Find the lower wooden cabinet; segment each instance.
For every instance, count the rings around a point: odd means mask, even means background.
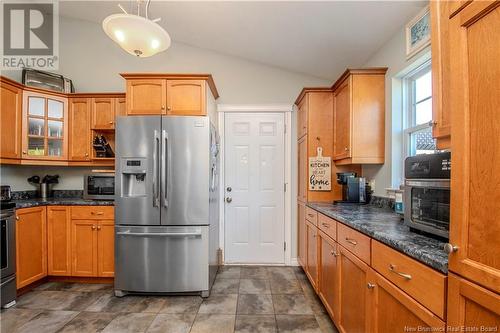
[[[319,240],[319,277],[318,294],[331,318],[336,322],[339,314],[340,288],[338,274],[339,267],[338,260],[339,255],[337,243],[330,238],[326,233],[320,232],[318,242]]]
[[[315,225],[307,221],[306,224],[307,249],[306,266],[306,273],[312,285],[315,290],[317,289],[318,275],[318,264],[317,243],[318,231]]]
[[[48,275],[59,276],[71,276],[71,230],[70,207],[66,206],[47,206],[47,246],[48,268]]]
[[[101,220],[97,226],[97,252],[98,256],[97,260],[98,264],[97,271],[99,277],[114,277],[114,220]]]
[[[34,207],[32,208],[18,209],[16,212],[17,217],[16,230],[16,261],[17,289],[21,288],[46,276],[47,274],[47,240],[46,217],[46,207]]]
[[[373,269],[369,269],[368,280],[366,287],[369,291],[369,321],[370,332],[378,333],[395,332],[393,333],[416,332],[445,332],[445,323],[430,311],[393,284],[377,273]]]
[[[297,202],[298,228],[298,247],[297,245],[298,251],[298,261],[301,266],[305,267],[306,263],[306,256],[307,244],[306,231],[305,208],[305,203],[299,201]]]
[[[338,273],[340,293],[340,311],[337,322],[337,326],[342,333],[347,332],[369,332],[369,314],[372,310],[370,306],[370,297],[368,285],[369,266],[347,250],[339,245],[339,256]]]
[[[454,328],[457,333],[460,327],[469,328],[469,331],[480,332],[497,332],[500,327],[500,295],[464,279],[456,275],[450,273],[448,277],[448,303],[447,307],[448,311],[447,324],[452,332]]]

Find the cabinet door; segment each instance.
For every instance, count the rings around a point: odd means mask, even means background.
[[[449,102],[448,89],[443,88],[449,86],[450,73],[449,72],[449,59],[450,61],[448,42],[449,44],[449,1],[431,1],[429,4],[430,8],[431,18],[432,76],[432,97],[433,129],[432,128],[433,137],[437,139],[437,144],[440,149],[446,149],[451,147],[450,141],[451,127],[451,113],[449,107]]]
[[[339,277],[338,260],[339,254],[337,249],[338,245],[325,234],[320,231],[319,236],[320,247],[319,254],[319,295],[332,319],[336,322],[339,314],[339,304],[340,300],[339,289]]]
[[[306,270],[306,264],[307,242],[306,224],[305,215],[305,203],[299,201],[297,202],[298,218],[298,260],[300,265]]]
[[[92,129],[114,129],[115,125],[115,98],[92,98]]]
[[[127,80],[126,105],[127,111],[127,115],[155,115],[166,114],[166,80],[162,79],[138,79],[136,80]]]
[[[298,138],[300,138],[307,134],[308,130],[308,103],[309,97],[307,93],[298,105],[297,124],[297,134]]]
[[[305,136],[298,141],[298,200],[302,202],[307,202],[308,180],[308,167],[307,136]]]
[[[351,81],[351,77],[349,77],[335,90],[334,95],[334,144],[333,159],[336,160],[351,157]]]
[[[97,276],[97,221],[93,220],[72,220],[71,240],[72,252],[72,276]]]
[[[91,112],[90,111],[90,99],[84,98],[71,98],[69,101],[69,128],[70,132],[69,139],[69,159],[73,161],[85,161],[90,160],[91,150],[91,142],[90,119]]]
[[[449,256],[449,267],[451,271],[494,291],[500,293],[500,224],[500,174],[497,167],[500,163],[500,113],[498,109],[500,98],[498,91],[500,84],[500,67],[497,62],[500,57],[500,38],[497,38],[500,30],[500,2],[473,1],[450,20],[450,47],[451,78],[449,88],[453,113],[452,124],[453,170],[451,177],[451,210],[450,243],[458,248]]]
[[[103,220],[99,222],[97,227],[98,231],[97,233],[98,237],[98,246],[97,250],[98,256],[98,277],[114,277],[114,220]]]
[[[497,331],[500,323],[500,295],[490,291],[455,275],[451,274],[448,277],[448,307],[447,326],[454,328],[464,327],[469,328],[474,328],[479,332],[481,327],[488,328],[493,328],[492,332]]]
[[[420,330],[431,332],[445,332],[445,323],[427,309],[421,305],[414,299],[407,295],[393,284],[371,269],[366,288],[369,288],[369,293],[371,307],[369,313],[371,317],[370,322],[371,331],[375,333],[384,333],[388,332],[401,333],[412,331],[416,332]],[[432,288],[427,293],[433,293]]]
[[[1,82],[0,85],[1,89],[0,96],[0,157],[3,158],[19,159],[21,156],[21,128],[22,106],[22,90],[5,82]]]
[[[116,121],[116,117],[119,116],[125,116],[127,115],[126,104],[126,99],[124,98],[116,98],[115,101],[115,123]]]
[[[342,333],[349,332],[369,332],[369,313],[371,305],[371,300],[367,286],[369,266],[355,256],[347,250],[341,246],[338,246],[340,252],[339,261],[340,308],[340,313],[338,317],[338,327]]]
[[[167,80],[167,114],[170,115],[206,115],[206,109],[205,80]]]
[[[18,221],[16,224],[16,262],[17,284],[18,289],[47,276],[47,253],[46,212],[45,207],[35,207],[33,208],[20,209],[16,211]]]
[[[47,253],[48,259],[48,275],[71,276],[71,229],[70,208],[65,206],[47,206],[47,233],[48,249]]]
[[[318,255],[317,251],[318,247],[318,232],[316,226],[315,226],[308,222],[306,222],[307,246],[306,274],[307,274],[314,289],[317,289],[318,273]]]

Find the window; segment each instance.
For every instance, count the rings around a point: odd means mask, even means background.
[[[403,120],[405,125],[404,130],[405,157],[423,154],[433,153],[437,150],[435,140],[432,136],[432,75],[430,62],[427,62],[408,75],[404,79],[404,88],[405,114]]]

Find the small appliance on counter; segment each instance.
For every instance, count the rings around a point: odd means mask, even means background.
[[[29,68],[24,68],[22,72],[22,83],[27,86],[51,90],[64,93],[74,93],[75,91],[73,84],[71,80],[61,75],[57,74],[33,69]]]
[[[1,249],[0,253],[1,257],[1,268],[0,291],[0,306],[3,308],[7,308],[15,305],[16,301],[16,230],[15,207],[15,203],[11,202],[11,190],[10,186],[0,186],[1,198],[0,204],[1,208],[0,212],[1,228]]]
[[[51,188],[53,184],[58,184],[59,175],[46,175],[40,182],[40,177],[36,175],[33,176],[27,179],[28,182],[33,185],[38,186],[38,196],[42,199],[44,200],[52,196],[52,192]]]
[[[94,173],[84,174],[84,187],[83,198],[87,200],[114,200],[115,188],[115,174],[110,172],[92,172]]]
[[[449,236],[450,212],[450,186],[451,152],[442,152],[442,153],[418,155],[406,158],[405,162],[404,219],[404,223],[414,231],[423,232],[442,237],[447,239]]]
[[[357,177],[357,174],[354,172],[344,172],[340,173],[337,173],[337,183],[342,185],[342,200],[335,200],[334,204],[346,203],[357,204],[366,204],[370,202],[371,194],[371,190],[370,186],[366,182],[366,178],[362,177]]]

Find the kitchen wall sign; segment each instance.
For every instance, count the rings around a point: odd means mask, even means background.
[[[309,157],[309,191],[331,191],[331,157],[326,157],[322,156],[322,148],[318,146],[317,151],[317,156],[313,157]]]

